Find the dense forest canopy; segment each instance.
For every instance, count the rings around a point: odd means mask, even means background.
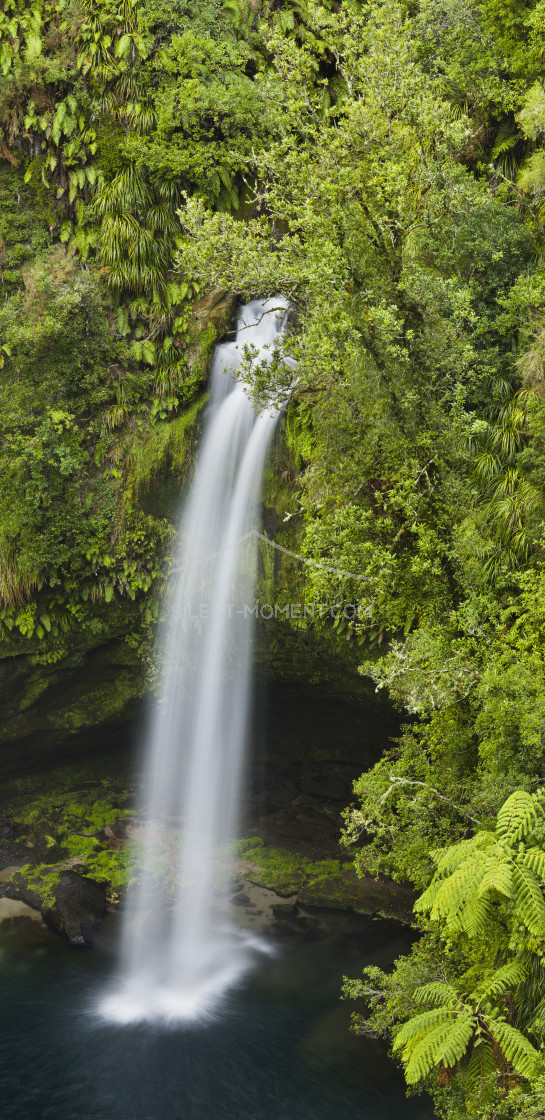
[[[138,481],[199,411],[213,330],[198,331],[194,310],[212,293],[229,292],[245,298],[284,292],[293,304],[292,328],[266,367],[248,350],[243,364],[257,402],[292,391],[287,425],[298,462],[295,524],[300,552],[327,565],[306,567],[305,600],[358,604],[358,619],[339,619],[335,635],[410,717],[401,738],[375,768],[357,782],[344,833],[364,874],[386,873],[425,891],[417,907],[423,937],[389,978],[376,971],[347,991],[372,993],[374,1027],[391,1033],[411,1084],[432,1089],[440,1116],[537,1119],[545,1107],[545,877],[543,787],[545,759],[545,5],[542,0],[426,0],[395,3],[301,0],[4,0],[0,20],[0,257],[4,294],[0,309],[0,626],[8,652],[30,642],[35,660],[58,660],[78,629],[97,633],[113,611],[127,612],[138,643],[156,608],[172,526],[138,504]]]

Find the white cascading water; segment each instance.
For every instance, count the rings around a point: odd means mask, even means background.
[[[251,672],[252,612],[256,569],[255,538],[248,534],[256,522],[264,461],[278,415],[274,408],[256,414],[242,383],[233,378],[245,343],[259,351],[259,361],[266,361],[286,319],[287,301],[274,299],[249,302],[240,312],[235,342],[216,347],[212,368],[210,402],[194,479],[181,519],[175,589],[163,635],[164,659],[160,699],[154,714],[148,744],[142,851],[138,861],[138,877],[124,918],[121,975],[114,990],[102,1002],[101,1013],[125,1024],[144,1019],[183,1021],[204,1017],[248,964],[252,951],[229,916],[228,896],[215,889],[214,876],[218,855],[237,834],[237,809],[244,758]]]

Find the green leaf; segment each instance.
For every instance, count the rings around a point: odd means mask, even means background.
[[[545,882],[545,851],[537,847],[533,847],[526,850],[523,856],[518,858],[518,863],[528,868],[543,882]]]
[[[478,888],[478,896],[481,897],[489,890],[495,890],[502,894],[508,899],[512,898],[512,894],[513,888],[511,867],[504,857],[503,861],[498,858],[492,862],[489,868],[484,875]]]
[[[512,1066],[515,1072],[524,1077],[531,1078],[536,1077],[544,1072],[543,1058],[522,1033],[506,1022],[490,1018],[485,1022],[491,1035],[501,1048],[506,1059]]]
[[[121,36],[118,41],[116,47],[116,55],[120,58],[127,58],[130,53],[132,41],[132,36],[126,33]]]
[[[434,1007],[454,1006],[460,1002],[459,997],[456,991],[452,986],[444,982],[436,981],[420,987],[415,992],[415,997],[418,1003],[429,1003]]]
[[[514,863],[513,868],[513,882],[516,894],[516,900],[518,915],[531,933],[540,938],[545,938],[545,902],[540,885],[533,871],[521,864]]]
[[[516,790],[505,802],[498,812],[497,819],[497,831],[502,838],[511,843],[522,840],[536,826],[538,819],[538,809],[541,816],[543,811],[536,803],[536,797],[523,790]]]
[[[507,991],[516,989],[525,979],[527,970],[521,961],[514,961],[501,967],[488,979],[482,982],[475,990],[475,995],[478,996],[480,1003],[488,1001]]]
[[[483,1082],[494,1079],[496,1071],[493,1053],[491,1046],[483,1042],[474,1046],[468,1066],[467,1077],[467,1083],[471,1094],[474,1094],[483,1089]]]

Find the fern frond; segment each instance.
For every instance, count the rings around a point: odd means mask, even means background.
[[[468,857],[475,850],[477,837],[473,837],[469,839],[464,840],[445,848],[436,850],[432,852],[432,856],[436,864],[437,874],[446,873],[450,873],[456,870]]]
[[[442,919],[451,919],[463,904],[466,896],[464,885],[465,879],[465,868],[461,867],[438,882],[434,900],[432,906],[427,908],[433,920]]]
[[[484,932],[487,924],[490,920],[493,914],[493,910],[491,900],[486,897],[474,899],[468,899],[463,909],[457,917],[456,922],[452,924],[452,928],[466,932],[468,936],[473,938],[481,936]]]
[[[413,908],[415,913],[425,913],[430,911],[433,907],[436,901],[438,893],[444,883],[444,879],[437,876],[435,876],[426,890],[419,897],[415,902]]]
[[[488,861],[475,851],[473,858],[468,860],[451,875],[443,881],[430,915],[434,919],[444,920],[446,928],[451,931],[464,930],[473,935],[481,932],[489,914],[490,902],[486,897],[479,898],[477,892],[487,870]]]
[[[538,807],[534,796],[523,790],[516,790],[505,802],[498,812],[497,819],[497,831],[502,838],[511,843],[519,842],[534,828],[538,820]]]
[[[440,1064],[450,1069],[463,1057],[467,1050],[475,1029],[475,1020],[470,1011],[460,1015],[453,1021],[439,1025],[418,1042],[407,1056],[405,1075],[408,1084],[415,1084],[428,1074],[433,1068]]]
[[[475,1045],[468,1065],[467,1078],[467,1084],[469,1092],[473,1094],[481,1088],[484,1081],[493,1077],[496,1071],[493,1053],[491,1046],[483,1042],[479,1045]]]
[[[523,856],[518,858],[518,863],[530,869],[537,877],[541,881],[545,882],[545,851],[537,847],[533,847],[526,850]]]
[[[515,989],[523,982],[526,976],[526,969],[521,961],[515,961],[501,967],[494,973],[492,977],[484,981],[476,988],[475,993],[481,1002],[490,1000],[506,991]]]
[[[408,1083],[413,1084],[424,1077],[433,1067],[436,1063],[436,1050],[440,1048],[451,1029],[453,1021],[443,1020],[430,1029],[409,1040],[404,1047],[401,1056],[405,1066],[405,1075]]]
[[[393,1044],[393,1050],[395,1051],[410,1044],[414,1045],[437,1027],[451,1024],[456,1014],[453,1010],[443,1007],[423,1012],[414,1016],[401,1026],[395,1037]]]
[[[490,157],[495,160],[500,156],[511,150],[517,143],[520,137],[516,132],[515,134],[502,138],[498,138],[494,146]]]
[[[515,1072],[526,1078],[537,1077],[544,1069],[543,1058],[522,1033],[503,1020],[487,1019],[486,1024],[492,1037],[500,1047],[506,1059],[511,1065]]]
[[[482,897],[489,890],[496,890],[507,898],[511,900],[513,891],[511,866],[503,857],[503,860],[499,858],[492,862],[489,868],[485,873],[477,891],[478,897]]]
[[[417,989],[414,994],[418,1003],[428,1003],[433,1007],[444,1007],[451,1008],[459,1004],[459,997],[455,989],[450,985],[444,982],[436,981],[422,986]]]
[[[538,937],[545,937],[545,902],[540,885],[533,871],[521,863],[513,863],[513,883],[515,890],[518,915],[531,933]]]
[[[459,1015],[441,1046],[441,1050],[437,1053],[437,1061],[441,1062],[446,1068],[451,1068],[464,1057],[475,1031],[476,1024],[475,1016],[468,1010]]]

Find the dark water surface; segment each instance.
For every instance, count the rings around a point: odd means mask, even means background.
[[[392,923],[314,914],[307,932],[288,931],[273,938],[274,955],[260,957],[252,974],[228,997],[219,1015],[205,1027],[159,1029],[146,1026],[120,1027],[103,1023],[92,1013],[93,1001],[101,994],[115,966],[116,920],[110,917],[98,944],[93,951],[76,951],[27,918],[0,923],[0,1083],[2,1120],[375,1120],[429,1120],[432,1114],[427,1101],[405,1098],[402,1080],[379,1042],[350,1035],[348,1027],[352,1005],[338,1001],[342,973],[357,976],[363,963],[385,963],[407,949],[407,939]]]

